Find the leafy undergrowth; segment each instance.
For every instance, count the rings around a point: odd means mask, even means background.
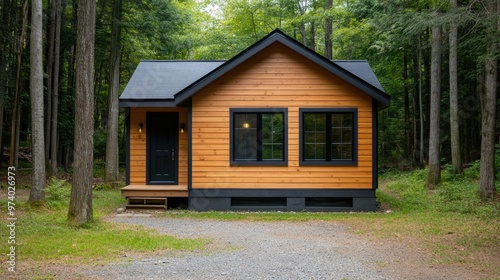
[[[138,226],[117,224],[103,221],[103,217],[115,210],[117,206],[124,202],[118,189],[110,189],[94,190],[93,197],[94,221],[81,228],[70,227],[66,223],[70,191],[70,186],[64,181],[53,179],[46,189],[46,196],[47,200],[44,206],[35,207],[27,204],[27,190],[18,190],[18,196],[16,200],[16,215],[18,219],[16,223],[16,252],[19,269],[27,266],[22,264],[36,264],[42,267],[48,264],[62,264],[93,265],[126,260],[125,256],[141,253],[167,251],[177,252],[182,251],[194,251],[204,249],[208,241],[203,239],[183,239],[170,236],[160,235],[157,231]],[[8,236],[8,228],[5,226],[0,228],[0,236]],[[9,244],[3,242],[0,246],[1,252],[7,252]],[[2,198],[0,202],[0,206],[6,210],[6,199]]]

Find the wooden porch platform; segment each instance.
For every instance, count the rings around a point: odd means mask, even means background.
[[[188,185],[129,185],[121,189],[121,193],[123,197],[130,198],[158,198],[181,197],[188,197]]]

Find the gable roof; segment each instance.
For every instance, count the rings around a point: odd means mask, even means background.
[[[285,34],[281,30],[277,29],[266,36],[228,61],[141,61],[130,80],[120,98],[120,107],[150,106],[173,106],[180,105],[203,88],[274,43],[279,42],[300,54],[369,95],[377,101],[379,108],[389,107],[390,97],[385,92],[367,61],[361,60],[351,61],[330,61]]]

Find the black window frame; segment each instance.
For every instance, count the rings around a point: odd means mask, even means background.
[[[302,166],[356,166],[358,162],[358,112],[357,108],[301,108],[299,111],[299,128],[300,132],[299,139],[299,164]],[[326,114],[327,124],[326,139],[326,159],[315,160],[309,159],[305,159],[305,114],[309,113],[314,114]],[[352,145],[351,147],[352,159],[331,159],[331,147],[332,143],[331,138],[332,131],[331,126],[331,115],[338,113],[348,113],[352,114]]]
[[[230,166],[288,166],[288,108],[230,108]],[[236,160],[235,157],[236,154],[234,149],[236,148],[235,141],[235,131],[236,127],[235,122],[235,114],[240,114],[244,113],[253,114],[257,114],[260,119],[262,118],[262,114],[277,113],[283,114],[283,160],[262,160],[262,127],[261,120],[258,121],[259,124],[257,141],[259,146],[257,160]]]

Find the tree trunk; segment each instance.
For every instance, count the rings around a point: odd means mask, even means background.
[[[3,156],[3,146],[4,148],[3,134],[4,116],[5,98],[7,95],[7,71],[5,71],[7,66],[7,48],[8,50],[7,36],[10,32],[11,27],[9,23],[10,13],[10,6],[8,1],[3,1],[2,6],[2,28],[0,28],[0,162],[2,162]]]
[[[430,110],[429,148],[429,153],[428,174],[426,183],[427,189],[434,189],[440,182],[440,117],[441,95],[441,26],[432,27],[431,74],[431,87]]]
[[[482,121],[481,144],[480,177],[480,182],[479,195],[484,199],[493,197],[496,193],[495,182],[495,172],[494,168],[495,162],[495,123],[497,95],[497,78],[498,70],[497,61],[495,57],[497,50],[495,34],[495,28],[489,28],[487,36],[487,52],[485,66],[485,91],[483,95],[482,108]],[[490,0],[488,3],[488,16],[492,18],[496,16],[497,4],[495,0]]]
[[[408,70],[408,57],[405,53],[403,60],[403,71],[404,93],[404,108],[405,130],[405,135],[404,152],[404,156],[407,160],[411,157],[410,153],[411,145],[411,137],[410,133],[411,129],[410,115],[409,102],[410,104],[409,97],[409,93]]]
[[[107,124],[107,134],[106,151],[105,182],[113,182],[118,180],[119,155],[118,138],[118,122],[119,112],[118,99],[120,76],[121,46],[120,42],[121,38],[121,0],[114,0],[113,5],[112,41],[111,44],[110,67],[109,76],[109,87],[108,94],[109,96]]]
[[[58,130],[57,126],[58,120],[58,107],[59,77],[60,55],[60,39],[61,27],[62,15],[61,0],[54,0],[55,18],[54,54],[53,73],[53,89],[52,106],[51,131],[50,144],[51,172],[52,176],[57,175],[58,162],[57,157],[57,153],[58,149],[57,145],[58,141]]]
[[[327,59],[332,60],[333,55],[332,50],[332,42],[331,38],[333,30],[333,21],[331,16],[329,15],[328,14],[325,20],[325,52],[324,50],[325,55],[324,55]],[[333,5],[333,0],[327,0],[326,6],[325,9],[327,13],[329,13]]]
[[[71,193],[68,215],[68,224],[75,226],[80,226],[93,220],[92,201],[93,165],[94,104],[94,60],[95,38],[95,1],[77,0],[78,11],[77,20],[76,77],[75,110],[75,131],[74,144],[73,183]]]
[[[32,133],[32,143],[33,165],[32,184],[29,201],[33,203],[39,203],[45,200],[44,187],[46,178],[45,167],[44,122],[44,110],[43,106],[44,102],[43,85],[43,53],[42,32],[43,28],[42,15],[42,0],[32,0],[31,32],[30,47],[30,83],[31,101]]]
[[[458,91],[457,60],[457,44],[458,30],[456,22],[452,22],[450,25],[449,42],[449,60],[450,106],[450,127],[451,147],[452,163],[454,172],[458,174],[462,173],[462,167],[460,137],[458,106]],[[457,5],[457,0],[449,0],[455,9]]]
[[[13,108],[12,114],[11,125],[11,138],[9,165],[15,166],[17,155],[16,143],[17,127],[17,121],[19,112],[20,102],[20,93],[21,71],[21,67],[22,53],[25,37],[25,30],[27,22],[28,14],[28,0],[26,0],[23,6],[23,16],[21,28],[20,33],[18,40],[17,51],[17,60],[16,79],[15,94],[12,108]]]
[[[315,51],[315,34],[316,30],[315,29],[315,24],[316,23],[312,22],[310,24],[310,49],[314,51]]]
[[[425,128],[424,130],[425,122],[424,124],[423,102],[423,98],[422,85],[423,81],[422,66],[422,52],[421,47],[420,40],[419,38],[418,47],[418,73],[419,77],[418,81],[419,81],[418,87],[419,99],[419,109],[420,129],[419,152],[419,159],[422,166],[423,166],[425,162],[424,151],[424,134]]]
[[[50,10],[48,38],[48,44],[46,61],[47,65],[47,89],[46,100],[45,139],[45,156],[47,164],[50,160],[50,147],[51,127],[52,105],[52,99],[53,71],[53,61],[54,49],[56,13],[55,0],[49,1]]]
[[[302,22],[299,23],[300,32],[302,36],[302,44],[307,46],[306,28],[302,18]],[[303,9],[300,2],[298,4],[299,14],[301,18],[305,13],[306,12],[305,9]]]

